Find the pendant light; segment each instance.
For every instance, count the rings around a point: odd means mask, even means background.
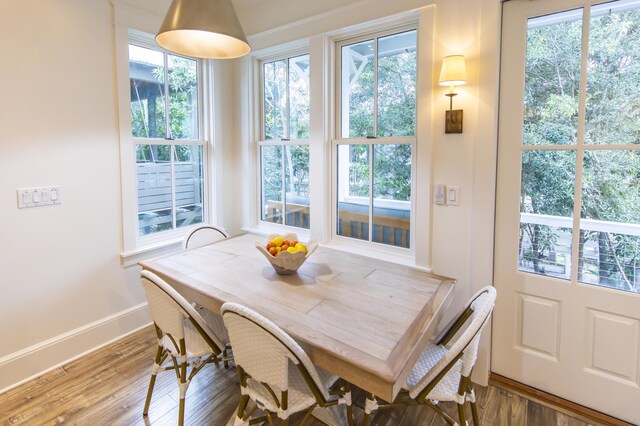
[[[228,59],[240,57],[249,53],[251,49],[230,0],[173,0],[156,37],[156,42],[162,47],[168,50],[182,55],[201,58]]]

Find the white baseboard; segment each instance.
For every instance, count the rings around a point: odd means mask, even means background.
[[[125,310],[23,349],[0,358],[0,394],[19,385],[100,348],[151,324],[150,316],[147,303],[145,302]]]

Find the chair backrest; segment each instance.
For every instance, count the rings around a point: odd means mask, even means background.
[[[171,335],[175,342],[185,338],[185,321],[189,321],[202,338],[211,348],[214,353],[219,354],[226,346],[210,329],[202,317],[183,296],[161,278],[149,271],[143,270],[141,274],[141,282],[147,298],[152,318],[157,327],[165,334]],[[179,351],[180,347],[175,349]]]
[[[241,305],[233,303],[225,303],[221,309],[225,325],[228,330],[236,365],[240,366],[244,372],[256,381],[268,384],[272,388],[285,392],[289,386],[289,364],[293,363],[306,380],[309,388],[309,395],[317,398],[319,393],[327,400],[329,395],[317,372],[315,367],[304,351],[289,335],[268,319],[254,311]]]
[[[207,226],[202,226],[195,229],[188,234],[183,241],[183,249],[192,249],[197,248],[218,242],[227,238],[229,238],[229,234],[223,230],[212,226],[206,225]]]
[[[439,374],[452,365],[457,359],[462,358],[461,374],[465,377],[469,376],[477,358],[477,354],[482,330],[488,321],[494,307],[497,294],[494,287],[486,286],[473,296],[462,313],[446,333],[449,337],[458,336],[446,353],[434,366],[410,391],[410,396],[415,399],[422,391],[428,387],[432,388],[433,382]]]

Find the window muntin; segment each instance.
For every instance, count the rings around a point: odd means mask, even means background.
[[[144,236],[204,222],[204,141],[199,139],[199,91],[198,64],[196,60],[180,57],[150,48],[129,44],[129,57],[132,136],[135,144],[138,235]]]
[[[309,54],[262,62],[262,140],[258,143],[260,167],[260,220],[268,222],[308,229],[310,223],[309,198]]]
[[[337,235],[410,249],[411,214],[411,194],[414,157],[416,112],[415,103],[416,95],[417,31],[412,29],[364,37],[359,40],[340,43],[338,48],[339,78],[338,139],[334,143],[336,159],[336,222],[335,229]]]

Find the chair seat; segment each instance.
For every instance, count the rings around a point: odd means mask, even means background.
[[[311,394],[309,388],[300,372],[297,368],[293,367],[290,371],[288,395],[288,409],[289,413],[295,413],[309,408],[317,402],[316,398]],[[268,390],[259,382],[251,378],[247,379],[247,391],[249,395],[253,400],[258,402],[261,408],[265,408],[272,412],[279,412],[278,408],[274,402],[272,397]],[[328,389],[337,381],[338,377],[333,375],[325,370],[317,367],[316,369],[321,381]],[[280,389],[272,389],[280,399]]]
[[[448,351],[444,346],[429,343],[412,369],[406,381],[405,386],[406,390],[412,390],[419,382],[445,355]],[[462,361],[458,360],[445,376],[434,388],[428,395],[427,398],[433,400],[459,402],[458,390],[460,382],[460,377],[462,365]]]

